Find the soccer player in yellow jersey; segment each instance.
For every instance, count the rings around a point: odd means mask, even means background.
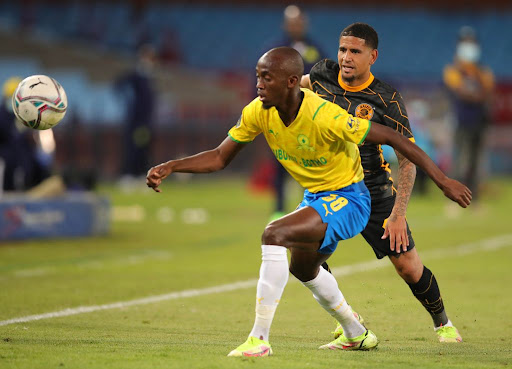
[[[238,122],[229,132],[229,136],[215,149],[177,160],[171,160],[150,169],[147,176],[147,185],[159,193],[161,181],[174,172],[206,173],[223,169],[246,144],[262,133],[281,163],[298,182],[306,188],[303,201],[295,211],[267,225],[262,236],[262,261],[257,289],[255,322],[247,341],[230,352],[228,356],[268,356],[272,354],[269,338],[270,326],[290,272],[311,290],[318,303],[341,324],[344,333],[333,341],[319,348],[330,349],[367,350],[377,347],[378,338],[358,321],[339,289],[335,278],[321,266],[335,250],[339,241],[353,237],[364,229],[370,214],[370,195],[363,182],[363,174],[357,145],[366,140],[392,146],[425,171],[443,191],[446,196],[465,207],[471,203],[471,193],[466,186],[445,176],[420,148],[406,138],[387,127],[350,115],[342,108],[317,96],[308,90],[301,90],[299,85],[304,68],[300,54],[292,48],[280,47],[269,51],[260,58],[256,68],[258,97],[245,107]],[[287,249],[291,252],[291,260],[288,266]]]

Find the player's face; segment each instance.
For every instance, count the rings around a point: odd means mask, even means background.
[[[274,106],[278,106],[283,100],[287,92],[287,79],[272,70],[270,63],[265,58],[261,58],[258,62],[256,69],[257,84],[256,85],[258,97],[263,104],[263,109],[268,109]]]
[[[352,36],[342,36],[339,41],[338,60],[341,72],[341,76],[344,83],[353,86],[357,86],[362,84],[367,81],[370,76],[370,69],[377,58],[378,54],[377,50],[367,46],[365,40],[363,39]]]

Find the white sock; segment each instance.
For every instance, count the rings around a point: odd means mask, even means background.
[[[441,328],[444,327],[453,327],[453,325],[451,321],[452,320],[448,320],[448,322],[444,325],[438,327],[434,327],[435,332],[436,331]]]
[[[337,282],[333,275],[320,266],[320,270],[317,276],[313,280],[302,283],[312,291],[314,297],[324,309],[336,319],[343,326],[344,335],[348,338],[352,338],[362,335],[366,330],[355,317],[351,308],[346,301],[338,286]]]
[[[287,248],[280,246],[266,245],[262,245],[262,262],[260,270],[260,274],[257,286],[256,309],[256,316],[254,325],[250,335],[268,342],[270,329],[276,309],[281,297],[289,276],[287,252]]]

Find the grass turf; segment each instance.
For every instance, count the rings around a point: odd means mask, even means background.
[[[507,181],[494,181],[491,193],[500,195],[487,196],[481,211],[464,211],[454,219],[443,214],[447,204],[438,191],[412,199],[408,216],[420,255],[438,279],[449,315],[464,336],[463,344],[439,344],[432,329],[430,319],[389,264],[382,268],[338,277],[341,289],[354,308],[360,312],[381,341],[378,350],[370,352],[326,352],[317,350],[318,346],[329,341],[334,322],[317,304],[306,289],[298,283],[288,283],[270,335],[275,355],[268,359],[244,360],[224,357],[229,351],[245,340],[253,321],[255,287],[58,318],[0,326],[0,368],[273,368],[325,368],[337,366],[364,368],[420,367],[425,368],[493,368],[511,366],[512,316],[509,309],[512,297],[506,292],[512,281],[509,267],[512,254],[512,242],[504,242],[500,248],[453,254],[455,247],[511,234],[508,223],[512,191]],[[110,236],[91,239],[26,241],[0,245],[0,320],[82,306],[98,305],[184,290],[209,287],[257,278],[260,259],[259,239],[272,205],[270,196],[248,194],[243,181],[214,178],[185,183],[169,182],[158,195],[145,190],[125,195],[112,186],[103,189],[122,213],[135,205],[142,207],[143,219],[136,221],[114,221]],[[334,267],[374,260],[373,253],[360,236],[341,244],[329,263]],[[206,223],[188,224],[181,218],[197,207],[204,209],[208,215]]]

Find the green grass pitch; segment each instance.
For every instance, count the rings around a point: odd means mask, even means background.
[[[371,250],[360,236],[341,243],[330,261],[342,290],[350,304],[362,315],[381,341],[378,349],[370,352],[349,352],[319,351],[317,347],[330,341],[334,323],[303,286],[291,277],[276,315],[271,333],[274,357],[251,360],[225,357],[228,352],[244,341],[252,326],[254,315],[255,284],[260,264],[260,237],[272,207],[271,196],[249,194],[244,180],[198,176],[189,182],[168,181],[160,195],[144,188],[126,195],[113,186],[101,190],[110,196],[116,215],[110,236],[89,239],[24,241],[0,245],[0,368],[363,368],[506,368],[512,366],[512,304],[511,287],[512,234],[510,210],[512,188],[507,180],[493,180],[480,210],[463,210],[455,217],[446,215],[447,200],[434,188],[426,197],[412,197],[408,217],[420,256],[437,277],[448,313],[464,338],[463,344],[439,344],[433,331],[430,318],[386,260],[377,264]],[[11,324],[1,323],[16,318],[82,307],[93,307],[189,290],[200,291],[194,296],[176,295],[144,304],[124,305],[91,312]],[[229,291],[217,292],[217,286],[250,281]],[[300,192],[293,187],[290,205],[299,200]]]

